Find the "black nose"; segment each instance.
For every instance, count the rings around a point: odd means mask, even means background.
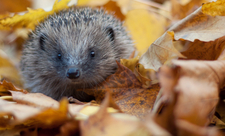
[[[68,69],[67,73],[67,77],[71,79],[74,79],[79,78],[80,74],[79,69],[75,68],[72,68]]]

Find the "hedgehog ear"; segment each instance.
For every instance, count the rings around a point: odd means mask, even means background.
[[[41,49],[45,51],[44,46],[46,38],[47,40],[47,35],[43,33],[43,34],[40,35],[39,40],[39,44]]]
[[[115,37],[114,33],[114,29],[113,31],[112,27],[108,27],[107,26],[106,31],[111,41],[114,41],[114,35]]]

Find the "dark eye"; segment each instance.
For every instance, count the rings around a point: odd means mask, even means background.
[[[58,53],[57,57],[59,58],[57,59],[61,59],[62,56],[61,53]]]
[[[95,57],[95,52],[93,51],[91,51],[90,54],[92,58]]]

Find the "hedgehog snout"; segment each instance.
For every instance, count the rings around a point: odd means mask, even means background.
[[[74,67],[68,69],[66,74],[67,78],[72,79],[76,79],[80,77],[80,72],[78,68]]]

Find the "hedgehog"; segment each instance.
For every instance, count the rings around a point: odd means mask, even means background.
[[[63,96],[76,98],[81,101],[89,101],[95,98],[81,91],[76,91],[96,86],[117,70],[117,65],[116,61],[120,61],[120,58],[128,58],[134,50],[133,42],[122,22],[111,14],[102,9],[98,9],[87,7],[74,7],[76,6],[56,12],[52,15],[50,15],[36,26],[35,30],[30,33],[28,38],[24,44],[20,64],[21,74],[25,82],[24,87],[34,93],[42,93],[59,101]]]

